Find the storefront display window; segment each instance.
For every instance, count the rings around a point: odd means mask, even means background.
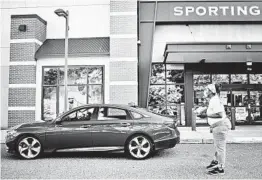
[[[165,65],[163,64],[156,64],[152,65],[152,72],[150,82],[152,84],[165,84]]]
[[[211,83],[211,75],[209,74],[194,74],[193,76],[194,86],[193,84],[194,92],[194,107],[195,109],[201,106],[206,106],[206,101],[203,97],[203,92],[206,86]],[[207,118],[197,117],[196,118],[196,123],[207,123]]]
[[[168,105],[172,104],[176,104],[179,103],[184,102],[184,86],[182,85],[167,85],[167,103]]]
[[[43,90],[43,102],[44,106],[43,108],[43,112],[45,116],[43,117],[47,118],[51,118],[53,119],[55,118],[57,113],[56,110],[56,87],[44,87]]]
[[[184,83],[184,72],[183,67],[179,68],[180,66],[173,64],[167,64],[166,67],[166,76],[167,84],[182,83]]]
[[[229,74],[212,74],[212,83],[227,84],[229,84]]]
[[[250,74],[249,78],[250,76],[250,84],[262,84],[262,74]]]
[[[149,106],[161,105],[165,104],[165,85],[152,85],[150,86],[149,97]]]
[[[195,74],[193,75],[194,85],[196,86],[201,85],[199,86],[204,86],[210,84],[211,82],[211,75],[209,74]]]
[[[155,113],[175,117],[177,117],[178,112],[177,108],[184,100],[184,68],[182,65],[174,64],[153,64],[152,67],[151,77],[150,81],[149,98],[148,102],[149,110]]]
[[[257,122],[262,123],[262,91],[250,91],[250,95],[251,111],[251,119],[255,122]]]
[[[247,84],[248,83],[247,74],[231,74],[231,84]]]
[[[85,104],[96,103],[103,103],[103,67],[99,66],[82,66],[80,67],[76,66],[70,67],[69,65],[68,72],[68,105],[69,109],[71,109]],[[64,69],[61,67],[54,67],[50,68],[43,68],[43,104],[44,110],[42,113],[43,120],[51,116],[53,118],[64,111]],[[55,102],[58,98],[58,103]]]

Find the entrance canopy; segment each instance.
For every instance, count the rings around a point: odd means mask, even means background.
[[[247,43],[249,42],[241,43],[228,43],[230,42],[222,43],[221,42],[217,43],[204,42],[202,43],[166,43],[164,54],[164,60],[163,58],[164,63],[201,63],[199,62],[208,63],[221,63],[244,62],[251,61],[254,62],[262,62],[262,43],[253,42]]]
[[[152,62],[157,63],[165,62],[168,63],[197,63],[203,59],[206,59],[206,63],[221,62],[246,62],[248,58],[255,62],[261,62],[262,42],[262,24],[168,24],[170,25],[157,24],[154,34],[153,43]]]

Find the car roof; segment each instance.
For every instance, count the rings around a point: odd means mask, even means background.
[[[79,106],[75,108],[71,109],[72,110],[65,112],[68,113],[82,108],[89,107],[112,107],[117,108],[130,110],[140,113],[145,114],[150,116],[154,115],[153,113],[149,112],[146,110],[142,108],[129,106],[130,105],[118,104],[87,104],[85,105]]]

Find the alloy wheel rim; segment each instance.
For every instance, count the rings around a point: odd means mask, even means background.
[[[129,151],[132,156],[136,158],[140,159],[145,157],[150,153],[151,145],[148,139],[142,136],[138,136],[134,138],[130,141],[129,146]]]
[[[20,142],[18,146],[18,150],[21,156],[23,156],[23,157],[28,159],[35,158],[38,154],[39,156],[39,154],[41,150],[41,146],[40,142],[36,139],[32,137],[28,137],[26,138],[25,138],[21,141]]]

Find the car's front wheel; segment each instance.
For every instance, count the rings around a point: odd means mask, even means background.
[[[17,152],[21,158],[28,159],[34,159],[40,156],[42,150],[42,146],[39,140],[36,138],[32,136],[23,136],[18,140],[17,147]]]
[[[153,150],[153,146],[151,140],[147,137],[143,135],[136,135],[132,137],[131,137],[128,142],[126,148],[127,153],[133,158],[136,159],[144,159],[148,158],[151,154]]]

